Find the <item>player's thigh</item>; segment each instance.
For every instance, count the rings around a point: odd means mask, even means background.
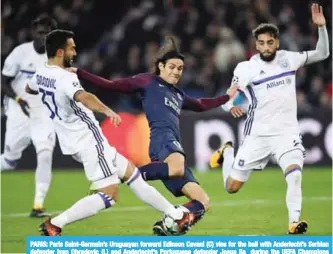
[[[95,189],[95,190],[107,187],[107,186],[115,184],[119,184],[122,180],[127,181],[135,172],[135,167],[121,154],[117,152],[116,148],[112,147],[106,142],[100,143],[83,150],[79,153],[74,156],[75,159],[82,162],[84,166],[87,179],[92,183],[91,189]]]
[[[6,156],[6,158],[11,160],[15,160],[20,158],[23,151],[30,144],[31,138],[30,140],[29,124],[26,118],[26,117],[21,118],[14,115],[9,115],[8,114],[6,123],[5,142],[4,152]]]
[[[184,175],[185,165],[185,158],[183,154],[178,152],[173,152],[163,161],[166,162],[168,164],[169,172],[169,176],[172,177],[182,176]]]
[[[267,137],[260,137],[246,136],[243,142],[239,148],[237,152],[229,175],[231,179],[241,182],[246,182],[249,178],[249,177],[253,170],[263,170],[267,164],[269,160],[271,152],[270,146]]]
[[[158,160],[163,161],[164,161],[171,164],[172,165],[177,165],[184,167],[185,162],[185,158],[184,157],[185,153],[181,145],[178,141],[172,140],[168,140],[163,143],[161,147],[159,147],[158,154]]]
[[[178,141],[172,140],[167,140],[162,146],[158,152],[158,160],[168,163],[169,171],[169,176],[172,177],[180,177],[184,175],[185,171],[185,162],[184,151],[181,145]]]
[[[302,168],[304,163],[305,153],[305,149],[302,143],[301,137],[298,135],[283,135],[285,136],[280,136],[275,138],[275,140],[272,140],[272,146],[274,146],[274,158],[284,173],[290,165],[296,165]]]
[[[84,167],[85,173],[88,180],[93,183],[95,189],[99,189],[119,182],[117,171],[116,156],[116,151],[111,150],[107,143],[101,143],[95,144],[92,142],[93,146],[88,144],[79,152],[74,156],[76,160],[81,161]]]
[[[30,119],[30,125],[31,137],[32,141],[37,153],[38,153],[43,150],[49,150],[53,151],[56,141],[56,135],[53,122],[50,118],[46,117],[43,117],[39,118],[34,118]]]

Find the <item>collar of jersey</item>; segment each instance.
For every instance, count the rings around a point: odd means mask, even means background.
[[[158,82],[168,87],[173,90],[175,90],[181,93],[182,93],[176,86],[169,83],[164,80],[160,77],[156,75],[156,78]]]

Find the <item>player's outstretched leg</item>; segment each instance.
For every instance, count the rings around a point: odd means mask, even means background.
[[[30,217],[48,217],[51,215],[45,212],[44,207],[44,201],[48,191],[51,183],[52,173],[52,159],[53,151],[49,149],[45,149],[37,152],[37,166],[35,174],[35,194],[33,208],[30,214]]]
[[[102,210],[109,208],[115,204],[113,197],[117,195],[118,184],[114,184],[100,189],[101,190],[97,193],[83,198],[78,201],[68,209],[57,216],[51,219],[49,219],[40,225],[39,230],[42,235],[49,236],[57,236],[61,235],[62,230],[66,225],[95,215]]]
[[[302,191],[301,187],[302,177],[302,170],[300,166],[296,165],[290,165],[285,172],[285,177],[287,184],[286,198],[286,202],[288,210],[289,226],[288,230],[288,234],[303,234],[307,232],[308,225],[306,221],[300,221],[301,210],[302,202]]]
[[[179,148],[172,142],[170,142],[165,145],[165,147],[161,149],[160,153],[163,155],[159,159],[164,162],[156,161],[153,163],[139,167],[139,169],[145,181],[160,180],[165,180],[179,178],[183,177],[185,173],[185,158],[183,153],[179,152]]]
[[[302,170],[304,162],[304,152],[305,150],[301,143],[301,142],[298,138],[294,140],[294,146],[287,149],[280,149],[280,154],[276,153],[276,160],[278,164],[284,173],[285,179],[287,184],[286,197],[286,203],[288,211],[288,234],[303,234],[307,232],[308,226],[307,222],[300,220],[302,204]]]
[[[181,227],[183,232],[188,232],[190,225],[190,221],[192,220],[193,214],[189,213],[185,213],[180,210],[175,208],[165,197],[152,186],[148,184],[142,177],[141,173],[138,168],[133,167],[128,169],[127,170],[126,175],[130,175],[125,183],[129,186],[137,197],[144,202],[159,211],[170,216],[175,220],[179,222],[180,227]],[[162,232],[167,233],[167,232],[161,224],[159,230]]]
[[[190,213],[192,215],[190,218],[190,226],[194,225],[200,220],[201,220],[205,213],[209,208],[209,198],[205,191],[202,188],[194,177],[191,170],[187,167],[185,167],[185,172],[183,178],[176,178],[167,180],[163,182],[166,187],[175,197],[186,196],[190,201],[183,205]],[[153,225],[153,230],[154,234],[160,236],[169,235],[169,232],[160,229],[163,225],[162,221],[158,221]]]

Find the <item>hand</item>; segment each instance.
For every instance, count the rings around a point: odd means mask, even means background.
[[[119,115],[110,109],[105,113],[106,116],[110,118],[111,123],[116,127],[118,127],[121,123],[121,119]]]
[[[230,111],[234,118],[238,118],[244,115],[245,113],[244,111],[241,107],[235,106],[231,108]]]
[[[313,23],[319,26],[319,27],[324,26],[325,26],[326,22],[325,18],[323,14],[323,10],[322,6],[321,6],[317,4],[312,4],[311,9],[312,13],[312,17]]]
[[[68,67],[70,68],[66,68],[66,70],[73,73],[77,73],[77,68],[75,67]]]
[[[29,117],[29,113],[28,111],[29,107],[28,103],[24,100],[20,98],[16,99],[16,100],[19,104],[24,114]]]
[[[239,87],[235,85],[231,86],[227,91],[226,94],[228,94],[230,98],[230,99],[234,97],[237,92]]]

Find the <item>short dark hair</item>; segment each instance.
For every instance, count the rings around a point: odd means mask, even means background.
[[[166,63],[168,59],[176,58],[180,59],[184,61],[184,57],[180,52],[178,48],[179,48],[175,37],[171,35],[167,35],[165,39],[164,45],[160,48],[155,59],[153,63],[152,70],[151,72],[156,75],[160,75],[160,71],[158,65],[160,62],[164,64]]]
[[[56,29],[58,30],[54,30],[47,34],[46,39],[46,50],[48,58],[51,58],[56,56],[56,53],[58,49],[64,49],[66,46],[67,40],[74,37],[74,33],[72,31],[64,30]]]
[[[57,28],[57,24],[56,20],[47,14],[44,13],[39,15],[32,21],[31,26],[32,24],[32,29],[34,29],[39,25],[50,27],[52,31],[53,30]]]
[[[252,34],[257,40],[259,35],[267,33],[271,35],[275,38],[278,38],[279,36],[279,30],[277,26],[273,24],[269,23],[262,23],[254,29],[253,28]]]

